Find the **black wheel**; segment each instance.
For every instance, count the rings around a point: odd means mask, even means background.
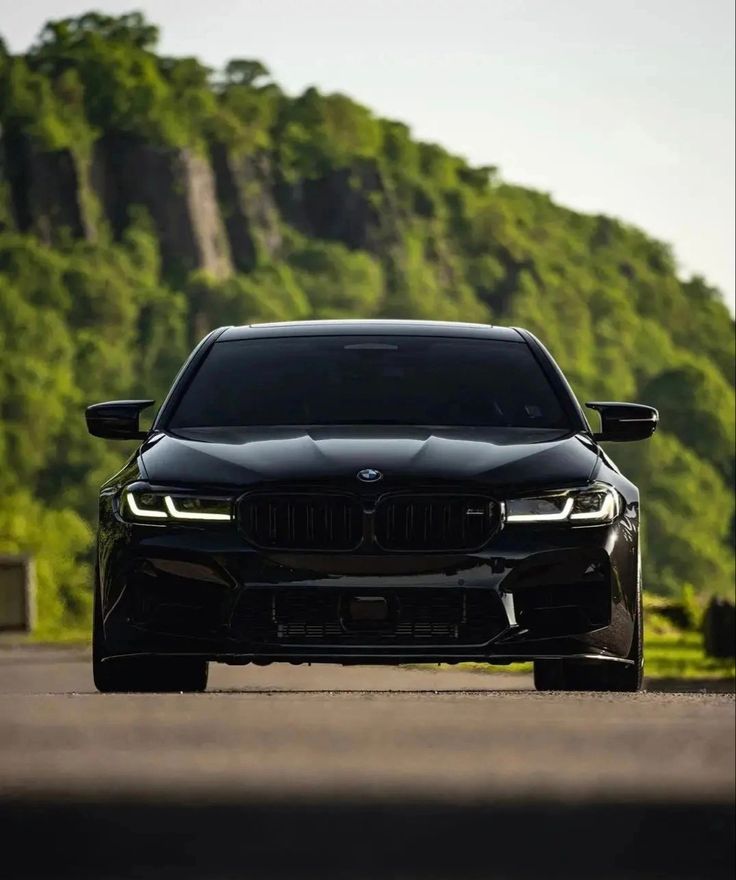
[[[637,692],[641,690],[643,683],[643,611],[641,589],[640,583],[637,592],[635,625],[632,643],[627,659],[634,662],[628,664],[606,661],[584,660],[539,660],[534,662],[534,678],[535,688],[539,691],[590,691]]]
[[[562,660],[538,660],[534,662],[534,684],[537,691],[547,691],[566,690]]]
[[[95,583],[92,650],[94,684],[100,693],[146,693],[201,692],[206,689],[208,676],[208,662],[199,658],[139,657],[107,659],[98,584]]]

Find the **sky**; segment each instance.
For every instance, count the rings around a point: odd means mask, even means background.
[[[346,93],[380,115],[405,121],[420,139],[436,142],[478,165],[498,165],[503,179],[549,192],[559,203],[584,211],[614,215],[673,245],[682,275],[701,274],[722,291],[733,312],[735,291],[734,0],[479,0],[137,0],[76,0],[0,0],[0,33],[13,53],[27,50],[45,20],[81,14],[91,8],[116,14],[138,8],[162,29],[161,52],[172,55],[195,55],[216,69],[233,57],[261,59],[285,91],[296,94],[309,86]]]

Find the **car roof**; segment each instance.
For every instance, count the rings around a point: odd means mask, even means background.
[[[482,338],[515,342],[524,342],[523,336],[515,329],[475,323],[451,322],[422,320],[375,319],[344,319],[265,323],[226,327],[217,338],[218,342],[264,337],[342,335],[416,335],[445,337],[449,336]]]

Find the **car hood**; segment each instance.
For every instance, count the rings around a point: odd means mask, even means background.
[[[526,488],[563,486],[584,483],[593,478],[599,462],[598,447],[587,437],[557,430],[496,428],[331,427],[195,428],[155,434],[141,446],[141,470],[153,485],[180,487],[245,488],[263,483],[280,482],[306,483],[329,480],[332,485],[357,486],[356,474],[362,468],[375,468],[383,474],[382,486],[418,483],[460,483],[491,487]]]

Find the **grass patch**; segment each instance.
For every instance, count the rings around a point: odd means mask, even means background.
[[[430,670],[458,670],[467,672],[513,674],[532,674],[534,665],[530,662],[525,662],[513,663],[505,665],[491,665],[487,663],[479,662],[462,662],[454,664],[425,664],[421,663],[409,664],[401,664],[405,668],[421,669]]]
[[[712,658],[705,655],[703,637],[698,631],[677,629],[669,620],[661,619],[654,613],[647,617],[648,624],[645,633],[645,676],[649,679],[727,680],[736,678],[736,664],[733,658],[729,659]],[[453,665],[442,664],[441,668],[485,673],[518,674],[531,674],[533,669],[532,663],[515,663],[508,665],[493,665],[475,662]],[[421,665],[421,669],[438,667]]]
[[[736,664],[733,658],[722,659],[705,656],[702,633],[691,631],[683,631],[665,634],[648,631],[645,635],[645,673],[648,678],[728,679],[736,677]]]

